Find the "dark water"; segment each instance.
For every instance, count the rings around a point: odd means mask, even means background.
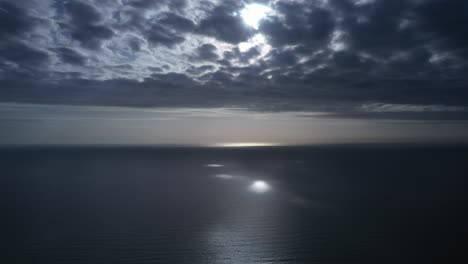
[[[468,148],[464,146],[375,146],[348,146],[293,148],[206,149],[184,148],[28,148],[0,150],[0,189],[2,258],[0,263],[446,263],[457,257],[463,257],[456,263],[467,263],[468,224],[467,207]]]

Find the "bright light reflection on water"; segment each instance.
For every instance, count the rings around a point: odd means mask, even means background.
[[[218,168],[223,167],[223,165],[221,164],[205,164],[205,167]]]
[[[234,178],[232,177],[234,176],[227,174],[216,174],[218,175],[214,175],[214,177],[222,179],[226,179],[226,180]]]
[[[256,181],[254,181],[250,186],[250,190],[257,193],[262,193],[267,192],[271,188],[269,184],[264,181],[258,180]]]

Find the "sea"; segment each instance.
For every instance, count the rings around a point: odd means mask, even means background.
[[[204,263],[285,263],[468,263],[468,146],[453,144],[350,144],[286,147],[250,147],[228,148],[133,146],[0,147],[0,238],[2,251],[0,263]]]

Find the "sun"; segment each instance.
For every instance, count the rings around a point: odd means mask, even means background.
[[[253,3],[255,4],[249,4],[244,7],[245,8],[240,11],[240,15],[244,21],[245,24],[257,30],[259,26],[259,22],[272,12],[272,10],[269,6]]]

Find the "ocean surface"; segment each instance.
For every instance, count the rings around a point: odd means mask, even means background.
[[[29,147],[0,149],[0,230],[2,245],[1,263],[242,263],[467,263],[468,227],[468,146],[451,145],[348,145],[344,146],[234,148],[82,147]]]

